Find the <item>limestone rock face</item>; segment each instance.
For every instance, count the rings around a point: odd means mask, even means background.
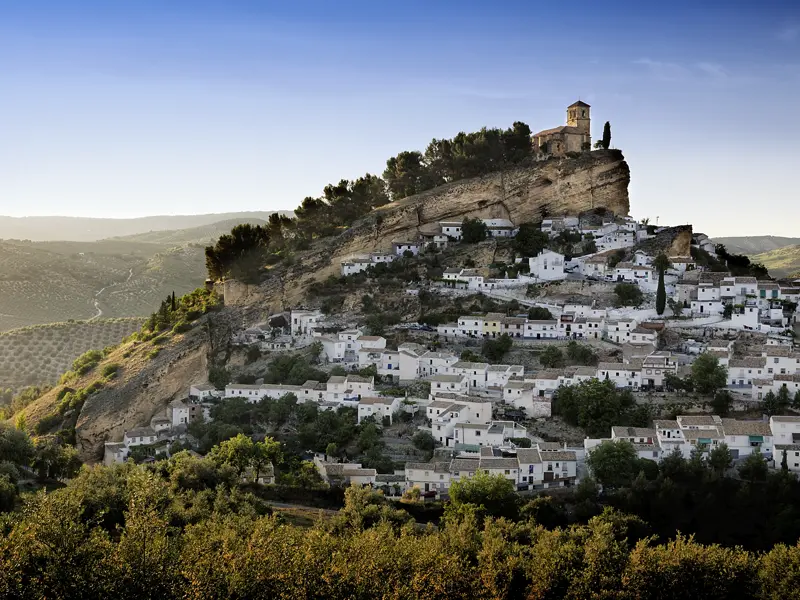
[[[594,151],[575,158],[551,159],[468,180],[456,182],[392,203],[372,212],[337,237],[320,240],[291,266],[278,266],[271,271],[271,276],[258,288],[234,282],[225,284],[225,306],[243,306],[259,302],[274,310],[295,305],[303,301],[305,287],[310,283],[341,273],[341,261],[353,255],[390,249],[392,241],[417,238],[422,227],[442,221],[467,217],[506,218],[517,224],[532,221],[539,221],[546,216],[573,215],[596,208],[605,208],[619,215],[627,215],[629,211],[628,185],[630,180],[629,168],[620,151]]]

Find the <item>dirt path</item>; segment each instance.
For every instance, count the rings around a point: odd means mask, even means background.
[[[90,322],[103,316],[103,311],[100,305],[99,298],[103,292],[109,288],[126,283],[132,278],[133,272],[133,268],[129,268],[129,273],[126,279],[122,282],[118,282],[110,284],[102,288],[96,292],[94,298],[92,299],[95,310],[97,311],[95,315],[89,319]]]

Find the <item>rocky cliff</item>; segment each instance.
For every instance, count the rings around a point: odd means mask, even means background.
[[[394,240],[416,239],[422,228],[440,221],[465,217],[506,218],[517,224],[530,221],[539,221],[546,216],[576,215],[581,212],[604,207],[618,215],[627,215],[629,211],[628,185],[630,180],[629,168],[620,151],[595,151],[576,158],[550,159],[468,180],[455,182],[384,206],[358,221],[338,237],[321,240],[291,266],[280,265],[273,269],[268,279],[258,287],[227,280],[223,287],[226,306],[245,306],[259,303],[275,310],[303,302],[305,287],[311,282],[339,274],[341,261],[353,255],[389,249]]]

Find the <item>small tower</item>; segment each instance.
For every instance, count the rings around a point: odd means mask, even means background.
[[[579,100],[571,105],[567,108],[567,125],[569,126],[576,127],[580,132],[588,137],[590,134],[590,105]]]

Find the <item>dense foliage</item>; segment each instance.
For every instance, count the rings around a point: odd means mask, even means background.
[[[583,428],[588,435],[595,437],[606,437],[614,425],[638,426],[643,427],[648,425],[650,418],[649,410],[645,406],[637,405],[633,396],[629,390],[617,388],[613,382],[590,379],[575,385],[559,387],[554,398],[552,410],[553,414],[560,415],[567,423]]]
[[[0,596],[20,598],[409,598],[509,599],[514,598],[612,598],[627,599],[693,597],[708,599],[787,598],[794,596],[800,579],[800,546],[779,544],[763,555],[715,545],[702,546],[693,538],[674,533],[667,538],[650,537],[653,528],[638,518],[607,509],[579,525],[567,525],[564,508],[555,498],[542,496],[523,503],[505,479],[483,475],[456,485],[440,528],[415,529],[410,515],[417,511],[415,503],[393,505],[367,488],[348,488],[340,513],[305,528],[289,524],[263,501],[271,488],[239,485],[233,466],[181,452],[171,459],[148,466],[126,465],[86,468],[62,490],[26,497],[23,509],[7,516],[0,526]],[[596,503],[596,491],[588,484],[575,494],[585,511]],[[670,465],[672,477],[693,466]],[[675,503],[664,504],[666,513],[677,512]]]

